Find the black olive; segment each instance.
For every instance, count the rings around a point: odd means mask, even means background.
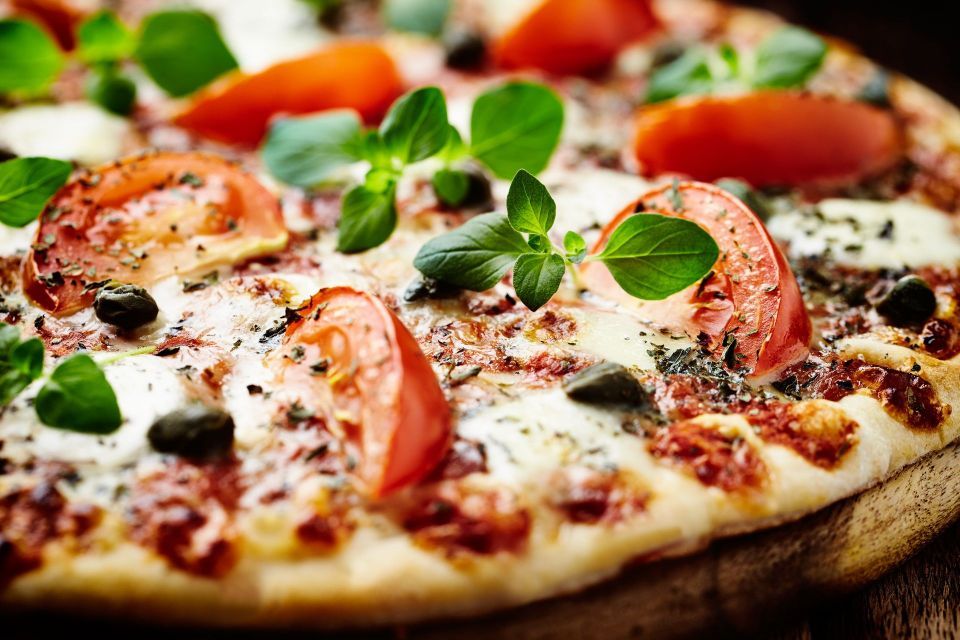
[[[589,367],[566,378],[563,383],[563,389],[571,399],[581,402],[593,404],[626,404],[644,407],[648,401],[648,396],[637,379],[624,366],[611,362],[604,362]]]
[[[157,419],[151,426],[147,435],[149,441],[154,450],[163,453],[175,454],[186,458],[211,460],[225,457],[230,453],[234,438],[234,421],[229,414],[219,409],[199,404],[194,404],[173,411]]]
[[[716,182],[717,186],[727,191],[739,199],[751,209],[761,220],[766,221],[771,217],[772,213],[770,205],[766,198],[761,195],[744,182],[736,179],[721,179]]]
[[[451,68],[462,70],[471,70],[476,69],[482,65],[486,56],[486,44],[483,38],[475,32],[461,29],[448,31],[444,36],[443,44],[446,55],[446,65]]]
[[[461,291],[458,287],[424,276],[420,275],[408,285],[403,295],[404,302],[412,302],[427,299],[446,299],[456,297]]]
[[[936,309],[937,304],[935,294],[927,282],[921,277],[914,275],[908,275],[901,278],[882,295],[875,298],[875,306],[878,312],[887,318],[893,325],[902,326],[924,322],[932,316]]]
[[[104,322],[124,329],[131,330],[149,323],[157,318],[159,311],[156,301],[144,288],[134,285],[113,282],[107,284],[99,289],[94,301],[94,308],[97,318]]]

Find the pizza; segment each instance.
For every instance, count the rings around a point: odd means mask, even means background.
[[[574,592],[616,576],[625,566],[698,551],[715,539],[792,521],[865,489],[955,439],[960,431],[960,229],[960,118],[954,107],[909,79],[877,66],[848,46],[758,12],[701,0],[584,0],[339,2],[193,0],[170,8],[159,1],[8,0],[0,5],[0,294],[0,606],[213,626],[352,628],[475,615]]]

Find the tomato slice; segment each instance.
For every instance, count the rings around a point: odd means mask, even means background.
[[[452,433],[450,411],[434,372],[415,340],[395,315],[377,297],[345,287],[321,289],[300,312],[302,319],[288,326],[281,352],[284,357],[297,347],[297,358],[282,357],[282,388],[288,393],[301,393],[301,403],[323,417],[327,425],[336,425],[359,450],[361,459],[358,474],[371,496],[380,497],[414,483],[431,471],[443,457],[451,443]]]
[[[864,103],[786,91],[763,91],[743,95],[683,98],[643,108],[637,115],[634,152],[644,174],[679,173],[697,180],[711,181],[725,177],[741,178],[756,186],[783,184],[840,183],[878,174],[891,167],[902,158],[901,132],[891,113]]]
[[[109,279],[144,285],[176,273],[188,273],[283,249],[288,238],[277,199],[254,178],[234,164],[216,156],[198,153],[164,153],[127,158],[75,178],[55,195],[42,216],[34,243],[22,266],[24,291],[37,305],[57,315],[69,314],[91,304],[96,290],[86,285]]]
[[[711,274],[700,283],[663,301],[639,301],[622,291],[604,267],[597,263],[587,263],[582,270],[586,286],[597,293],[614,296],[639,306],[645,316],[686,332],[723,359],[727,366],[759,378],[765,378],[806,357],[813,331],[797,282],[783,255],[759,219],[746,205],[729,193],[713,185],[694,182],[682,182],[650,192],[626,208],[605,227],[593,253],[601,252],[614,228],[638,210],[685,218],[704,227],[720,246],[720,257]]]
[[[90,12],[89,3],[77,2],[73,0],[11,0],[10,4],[15,13],[28,15],[41,22],[46,29],[53,35],[64,50],[72,50],[76,44],[75,29],[79,24]]]
[[[279,63],[253,75],[233,74],[199,93],[185,110],[173,119],[176,124],[203,136],[228,143],[256,145],[262,140],[270,119],[277,114],[301,114],[336,108],[352,108],[368,121],[374,121],[383,115],[394,100],[402,94],[404,86],[394,61],[378,43],[356,41],[336,43],[318,52],[299,58]]]
[[[655,30],[659,25],[648,0],[543,0],[495,42],[493,52],[496,63],[503,68],[536,68],[553,74],[580,74],[598,71],[609,65],[621,48]]]

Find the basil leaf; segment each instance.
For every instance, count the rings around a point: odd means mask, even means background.
[[[44,351],[43,343],[35,338],[21,342],[19,329],[11,325],[1,324],[0,329],[0,406],[6,406],[25,388],[42,374]]]
[[[528,246],[535,252],[544,254],[551,253],[553,248],[549,238],[544,235],[535,234],[529,236],[527,240]]]
[[[79,56],[85,63],[92,64],[112,63],[123,60],[133,55],[136,43],[133,35],[121,21],[112,12],[103,10],[93,15],[80,24],[77,30],[77,48]]]
[[[43,92],[57,79],[64,65],[64,57],[56,43],[38,26],[31,22],[14,19],[0,20],[0,93],[22,92],[30,94]]]
[[[444,147],[439,153],[437,157],[447,163],[452,163],[468,155],[469,151],[466,145],[465,145],[459,132],[453,125],[450,125],[448,131],[448,137]]]
[[[43,371],[44,357],[44,346],[42,341],[36,337],[20,343],[9,352],[9,362],[11,367],[28,377],[31,381],[39,378]]]
[[[705,94],[712,92],[713,86],[713,80],[710,69],[707,56],[703,50],[698,48],[688,50],[677,59],[659,68],[652,74],[647,91],[646,99],[647,103],[656,103],[675,98],[682,95]]]
[[[453,169],[441,169],[435,173],[431,181],[435,192],[442,203],[448,206],[457,206],[461,204],[467,195],[469,188],[469,178],[465,172]]]
[[[272,175],[287,184],[308,188],[319,184],[337,168],[358,160],[358,153],[361,125],[359,118],[355,112],[341,109],[314,116],[279,119],[272,124],[261,152],[265,164]]]
[[[580,264],[585,258],[587,249],[585,240],[581,235],[573,231],[568,231],[564,237],[564,249],[566,253],[566,257],[574,264]]]
[[[638,214],[628,218],[613,231],[604,250],[598,257],[607,267],[616,281],[628,294],[641,299],[658,300],[684,289],[706,275],[716,262],[719,252],[716,243],[706,231],[694,223],[680,218],[651,214]]]
[[[389,238],[397,224],[397,214],[395,206],[395,184],[390,184],[383,192],[375,191],[363,185],[352,188],[344,198],[338,232],[338,241],[337,250],[344,253],[361,252],[380,245]]]
[[[425,34],[431,36],[436,36],[441,33],[449,14],[451,7],[451,0],[385,0],[381,10],[385,22],[394,30]]]
[[[527,82],[512,82],[484,93],[474,102],[471,118],[471,154],[490,168],[499,179],[510,179],[522,168],[536,175],[546,167],[558,143],[563,125],[564,113],[563,104],[555,92],[546,86]]]
[[[137,90],[135,83],[127,77],[120,74],[115,70],[110,68],[95,69],[87,81],[85,89],[88,98],[109,112],[122,116],[130,115],[136,102]]]
[[[506,201],[508,218],[511,224],[518,232],[545,235],[554,224],[556,214],[556,206],[555,202],[544,185],[527,171],[521,169],[515,176],[510,185]]]
[[[23,227],[37,218],[50,198],[65,184],[72,170],[71,163],[53,159],[28,157],[15,159],[0,163],[0,222],[8,226]]]
[[[35,409],[41,422],[55,428],[94,434],[110,434],[120,427],[122,419],[116,396],[103,372],[93,359],[80,353],[69,358],[56,367],[36,396]]]
[[[237,62],[222,39],[216,23],[209,15],[198,11],[164,11],[149,15],[142,24],[136,56],[151,79],[170,95],[178,97],[187,95],[203,87],[222,75],[237,68]]]
[[[821,66],[827,53],[827,45],[822,39],[807,30],[797,27],[785,27],[762,42],[756,53],[756,67],[753,79],[753,86],[761,88],[786,88],[802,86],[814,75]]]
[[[380,137],[390,154],[404,164],[415,162],[434,155],[444,148],[449,134],[446,105],[443,93],[437,87],[423,87],[407,94],[394,103],[379,128]]]
[[[475,291],[482,291],[493,287],[511,268],[519,256],[531,252],[522,235],[513,229],[505,215],[498,213],[489,213],[474,217],[453,231],[432,239],[422,246],[414,261],[414,266],[426,276]]]
[[[558,255],[552,254],[526,254],[519,257],[514,267],[513,282],[516,293],[520,299],[531,311],[535,311],[547,303],[559,288],[565,271],[565,265],[563,259]]]

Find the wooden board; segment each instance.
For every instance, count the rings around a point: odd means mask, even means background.
[[[795,615],[817,603],[837,598],[874,580],[918,551],[923,545],[960,518],[960,445],[954,445],[927,457],[874,488],[796,522],[770,530],[716,542],[701,554],[632,567],[616,579],[576,595],[559,598],[474,620],[450,621],[402,631],[401,637],[422,640],[437,640],[454,637],[466,640],[512,639],[517,640],[656,638],[684,637],[702,633],[746,633],[781,625],[785,611]],[[90,622],[50,615],[0,619],[6,639],[47,637],[46,633],[66,633]],[[169,636],[171,630],[98,622],[98,632],[134,633],[138,639]],[[221,632],[178,630],[177,637],[259,637],[258,633]],[[397,638],[397,629],[356,635],[360,638]],[[272,632],[269,637],[300,637]],[[302,637],[318,638],[315,632]]]

